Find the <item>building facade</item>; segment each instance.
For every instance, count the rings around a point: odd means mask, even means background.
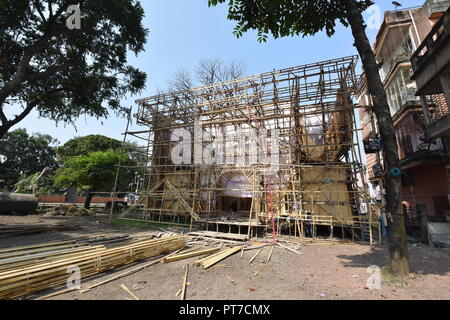
[[[385,88],[397,138],[402,175],[402,198],[404,207],[410,219],[418,218],[422,213],[443,220],[450,209],[450,190],[448,170],[450,149],[449,133],[445,130],[438,132],[431,130],[430,118],[440,119],[449,113],[449,101],[443,91],[435,90],[419,92],[411,59],[417,50],[422,50],[424,41],[428,38],[430,33],[440,22],[450,5],[450,1],[429,0],[421,7],[386,12],[374,46],[374,51],[379,67],[379,72]],[[379,142],[379,131],[374,114],[371,108],[372,102],[367,90],[366,80],[363,73],[359,84],[358,99],[361,106],[366,107],[360,109],[360,118],[362,129],[362,137],[365,142],[367,174],[372,197],[380,199],[383,192],[382,180],[383,166],[383,157],[380,148],[370,149],[370,142]]]

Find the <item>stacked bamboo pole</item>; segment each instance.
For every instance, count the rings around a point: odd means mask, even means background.
[[[24,296],[31,293],[50,288],[55,287],[68,283],[71,276],[70,271],[75,267],[79,268],[81,279],[124,265],[148,258],[156,256],[185,247],[186,239],[184,236],[175,236],[162,239],[143,241],[127,245],[109,249],[99,248],[85,252],[79,252],[78,254],[62,255],[58,259],[0,272],[0,299],[10,299]]]
[[[80,226],[75,224],[61,223],[57,224],[48,224],[26,225],[14,225],[0,226],[0,238],[19,236],[38,233],[53,231],[60,231],[75,230],[80,228]]]

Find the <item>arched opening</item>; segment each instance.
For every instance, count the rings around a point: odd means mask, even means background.
[[[230,173],[232,172],[221,175],[217,183],[219,199],[219,207],[223,215],[228,217],[231,219],[237,219],[248,218],[251,208],[253,194],[252,185],[249,178],[245,175],[241,173]]]

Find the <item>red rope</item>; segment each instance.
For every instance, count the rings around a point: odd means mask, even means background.
[[[269,211],[271,214],[272,237],[272,242],[273,244],[277,243],[275,224],[275,216],[273,208],[273,196],[271,178],[269,178],[269,181],[267,185],[267,198],[269,205]],[[261,123],[251,111],[250,104],[247,104],[249,115],[253,116],[253,120],[257,123],[260,130],[264,128]],[[268,156],[269,151],[269,143],[267,137],[266,138],[266,156]]]

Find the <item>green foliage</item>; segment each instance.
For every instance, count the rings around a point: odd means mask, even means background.
[[[131,163],[125,152],[118,150],[109,150],[104,152],[100,151],[94,152],[84,155],[75,156],[65,161],[63,167],[56,172],[55,183],[56,187],[68,187],[75,185],[84,190],[103,191],[105,192],[112,191],[114,184],[117,169],[115,165],[130,165]],[[120,169],[121,174],[118,181],[126,181],[126,171]]]
[[[63,145],[56,150],[58,159],[63,162],[75,156],[87,155],[93,152],[124,149],[126,152],[133,165],[142,164],[147,160],[146,154],[143,147],[139,146],[136,142],[125,142],[125,144],[122,148],[122,142],[118,140],[101,135],[89,135],[87,136],[77,137],[69,140]]]
[[[53,170],[58,168],[55,147],[57,140],[48,135],[37,133],[30,135],[23,129],[18,129],[8,133],[0,141],[0,156],[3,156],[3,162],[0,166],[0,180],[4,180],[7,187],[11,187],[17,182],[20,177],[38,174],[45,168],[49,168]]]
[[[274,38],[303,35],[301,36],[313,35],[320,31],[325,30],[328,36],[332,36],[335,33],[336,21],[340,21],[344,26],[348,26],[346,7],[345,0],[337,0],[333,1],[327,0],[228,0],[228,19],[237,22],[233,32],[236,37],[241,37],[244,32],[253,29],[258,31],[258,41],[263,42],[267,41],[267,35],[271,33]],[[356,1],[361,10],[364,10],[374,3],[369,0]],[[226,0],[208,0],[208,6],[214,6],[226,2]]]
[[[120,101],[126,93],[136,94],[145,87],[146,74],[127,64],[127,53],[131,51],[136,54],[144,50],[148,31],[143,25],[144,12],[138,0],[81,0],[77,1],[57,0],[50,1],[42,0],[0,0],[0,137],[35,109],[44,117],[60,122],[72,123],[81,115],[97,117],[105,117],[112,111],[121,116],[125,111],[120,106]],[[69,30],[66,26],[66,21],[70,14],[66,13],[68,4],[79,3],[81,10],[81,29]],[[17,115],[9,120],[3,110],[8,103],[8,110],[14,110]]]
[[[124,149],[126,152],[130,160],[132,161],[133,165],[140,165],[144,166],[148,160],[148,156],[146,150],[147,147],[140,146],[135,142],[125,142]]]
[[[119,149],[122,147],[122,143],[118,140],[101,135],[88,135],[86,136],[78,137],[68,140],[65,144],[61,146],[57,149],[57,153],[58,157],[62,160],[68,159],[75,156],[86,155],[93,152],[110,150]]]

